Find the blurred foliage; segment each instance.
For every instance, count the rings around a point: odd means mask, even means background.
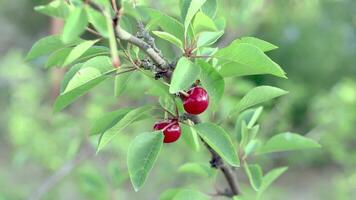
[[[221,115],[227,114],[229,106],[256,84],[278,84],[291,93],[273,105],[266,105],[266,110],[270,110],[270,114],[262,116],[262,125],[268,130],[261,134],[270,135],[289,129],[296,132],[307,133],[311,138],[319,139],[323,147],[322,151],[293,154],[287,158],[284,153],[271,158],[263,157],[258,161],[272,167],[289,162],[298,167],[290,169],[297,172],[286,176],[271,189],[267,199],[291,199],[291,195],[300,195],[292,190],[296,187],[310,187],[314,198],[351,200],[356,194],[355,156],[356,104],[356,43],[356,2],[352,0],[278,0],[272,1],[256,0],[220,0],[218,16],[226,16],[228,34],[219,41],[222,47],[234,37],[251,35],[270,41],[281,48],[269,53],[288,73],[289,81],[262,76],[255,76],[226,83],[226,92],[231,97],[224,97],[219,107]],[[87,137],[90,123],[105,112],[122,106],[139,105],[152,100],[141,96],[148,89],[145,80],[138,76],[130,80],[142,84],[131,84],[130,89],[117,99],[109,95],[113,90],[112,85],[101,85],[90,94],[64,112],[53,114],[52,109],[54,87],[50,87],[56,74],[43,70],[43,60],[29,64],[24,63],[22,55],[39,36],[48,34],[48,19],[34,12],[32,6],[48,2],[35,0],[28,1],[0,1],[1,47],[0,52],[4,52],[0,62],[0,135],[1,141],[0,152],[0,199],[25,199],[49,175],[77,154],[82,143]],[[181,141],[175,147],[167,146],[151,176],[155,180],[143,190],[141,194],[134,193],[129,186],[124,162],[126,157],[125,153],[132,134],[152,126],[153,120],[131,127],[111,143],[110,147],[75,170],[68,178],[46,195],[46,199],[157,199],[159,193],[170,186],[160,184],[164,182],[174,187],[189,183],[191,187],[200,187],[209,192],[213,190],[206,179],[183,176],[178,178],[170,175],[176,173],[180,165],[190,161],[206,162],[207,157],[202,157],[203,153],[187,153],[186,146]],[[319,188],[315,181],[298,184],[293,180],[306,170],[318,174],[320,169],[327,169],[328,185]],[[137,3],[145,3],[178,17],[178,1],[169,1],[145,0]],[[321,176],[326,174],[319,174],[320,186],[325,181]],[[91,142],[96,142],[96,138],[91,138]],[[43,88],[52,88],[48,92]],[[285,184],[292,185],[286,189]],[[234,127],[233,120],[230,128]]]

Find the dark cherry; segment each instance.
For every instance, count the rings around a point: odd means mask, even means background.
[[[181,134],[181,129],[177,120],[164,120],[166,121],[161,121],[156,123],[153,128],[155,130],[163,130],[164,138],[164,143],[170,143],[174,142],[179,139],[179,138]]]
[[[183,99],[183,104],[184,108],[187,113],[196,115],[201,113],[205,111],[208,107],[209,103],[209,98],[208,94],[205,89],[204,89],[201,87],[193,87],[195,88],[191,88],[187,93],[188,93],[188,96],[184,96]]]

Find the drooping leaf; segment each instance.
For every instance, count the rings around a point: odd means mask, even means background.
[[[212,102],[215,107],[223,95],[224,91],[225,83],[223,77],[208,63],[201,60],[200,59],[197,63],[200,67],[201,68],[201,72],[200,79],[202,84],[207,91]]]
[[[184,25],[185,35],[187,35],[188,28],[192,20],[196,13],[200,10],[202,6],[206,1],[207,0],[183,0],[182,3],[181,15],[184,22]]]
[[[278,48],[278,47],[266,41],[253,37],[243,37],[243,38],[235,40],[232,44],[246,43],[249,44],[253,45],[260,49],[261,51],[265,52],[273,50]]]
[[[133,109],[128,108],[124,108],[122,109],[116,110],[108,113],[94,121],[94,122],[91,128],[90,135],[102,134],[103,133],[107,130],[111,128],[119,121],[129,112]]]
[[[180,124],[181,128],[181,136],[183,140],[189,147],[196,151],[199,151],[200,149],[199,137],[198,136],[195,130],[190,126],[184,124]]]
[[[211,177],[215,174],[215,170],[213,169],[208,165],[200,163],[186,163],[179,167],[178,172],[187,174],[199,176],[203,177],[207,177],[207,178]]]
[[[158,31],[153,31],[151,32],[160,38],[165,40],[175,45],[181,49],[183,49],[183,47],[182,40],[181,42],[178,38],[171,34],[166,32]]]
[[[91,47],[97,42],[100,40],[87,40],[89,41],[84,41],[72,49],[68,55],[65,59],[62,65],[65,66],[69,65],[70,64],[81,56]]]
[[[174,71],[172,77],[171,84],[169,90],[170,93],[176,93],[182,90],[188,89],[191,85],[191,84],[195,82],[200,73],[200,67],[195,64],[183,56],[182,58],[180,58]]]
[[[228,163],[233,166],[239,166],[240,163],[238,158],[237,153],[230,137],[228,133],[226,133],[224,129],[223,129],[219,126],[212,123],[199,123],[201,124],[196,124],[194,127],[197,131],[201,138],[214,150]]]
[[[88,15],[88,20],[94,27],[103,37],[108,38],[108,33],[105,16],[103,15],[99,12],[95,10],[88,6],[87,8],[86,6],[87,17]]]
[[[117,134],[121,132],[127,127],[134,122],[140,119],[145,116],[151,111],[153,110],[153,106],[144,106],[131,110],[126,114],[118,121],[117,120],[116,124],[104,132],[102,134],[99,139],[97,148],[97,152],[98,152],[104,148]]]
[[[220,73],[225,77],[253,75],[262,74],[269,74],[284,78],[286,78],[285,73],[278,64],[273,61],[266,55],[260,49],[253,45],[245,43],[241,43],[237,43],[233,43],[228,46],[220,50],[213,56],[218,59],[221,65]]]
[[[55,51],[68,46],[77,44],[80,40],[74,42],[70,44],[64,44],[61,40],[60,36],[56,35],[50,35],[39,40],[33,45],[31,49],[28,53],[26,57],[26,60],[31,60],[44,55],[47,55]]]
[[[205,14],[211,18],[214,19],[216,15],[218,8],[218,0],[206,0],[206,2],[204,4],[201,9],[204,13]]]
[[[117,97],[120,96],[125,90],[129,81],[131,78],[133,74],[132,72],[129,72],[125,73],[115,76],[114,94],[116,98]]]
[[[284,95],[288,93],[287,91],[275,87],[269,86],[258,86],[249,91],[239,102],[234,108],[231,113],[238,113],[248,108],[256,105],[270,100],[277,97]]]
[[[252,187],[255,191],[259,191],[259,189],[262,183],[263,175],[262,170],[260,166],[256,164],[250,165],[245,162],[244,167],[246,173],[248,177],[250,183]]]
[[[279,177],[289,168],[287,167],[282,167],[274,169],[269,172],[263,177],[262,182],[260,188],[258,192],[258,199],[265,190]]]
[[[210,198],[206,195],[198,191],[188,189],[184,189],[179,192],[174,196],[173,200],[209,200]]]
[[[163,134],[160,132],[150,132],[148,133],[143,133],[139,135],[133,140],[128,149],[127,156],[127,164],[131,182],[135,190],[138,191],[143,185],[157,158],[163,143]]]
[[[258,149],[256,153],[259,154],[269,153],[276,152],[280,152],[298,150],[311,149],[315,148],[319,148],[322,146],[315,141],[309,138],[293,133],[287,132],[285,133],[281,133],[276,135],[271,138],[263,145]]]
[[[91,89],[103,81],[108,77],[107,75],[111,73],[115,70],[112,66],[109,58],[105,56],[99,56],[89,60],[82,65],[73,75],[66,85],[65,88],[58,98],[56,99],[54,107],[54,111],[57,112],[61,110],[67,106],[79,97],[85,94]]]
[[[223,31],[219,31],[217,32],[204,32],[199,35],[197,43],[197,47],[199,48],[204,46],[208,46],[215,43],[224,33]]]
[[[62,0],[56,0],[52,1],[46,5],[43,5],[37,6],[33,9],[38,12],[49,16],[61,18],[66,18],[68,15],[70,11],[70,6]]]
[[[194,17],[193,26],[194,31],[196,35],[197,35],[202,32],[209,31],[217,31],[217,28],[213,20],[206,15],[202,12],[197,12],[196,16]]]
[[[79,7],[74,9],[70,13],[65,23],[63,30],[62,36],[62,40],[64,43],[68,43],[73,41],[77,39],[85,30],[88,24],[88,20],[87,15],[84,9]]]

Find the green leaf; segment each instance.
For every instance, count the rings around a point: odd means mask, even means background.
[[[175,36],[177,38],[181,41],[185,40],[184,39],[184,28],[182,23],[181,23],[176,19],[159,11],[154,9],[141,6],[137,6],[136,9],[140,12],[141,16],[146,16],[150,18],[148,23],[147,26],[149,27],[154,25],[157,26],[161,27],[163,31]]]
[[[62,18],[66,18],[68,15],[70,11],[70,6],[62,0],[55,0],[51,2],[49,3],[50,4],[37,6],[33,9],[36,11],[43,14],[54,17]]]
[[[218,0],[207,0],[204,4],[201,9],[206,15],[213,19],[215,18],[217,12],[218,6]]]
[[[202,32],[207,31],[217,31],[217,27],[215,25],[214,21],[202,12],[197,12],[197,13],[194,19],[193,24],[193,28],[196,35],[197,35]]]
[[[200,150],[200,147],[199,138],[195,130],[190,126],[184,124],[180,124],[182,133],[181,138],[182,136],[182,138],[188,146],[192,148],[193,150],[198,151]]]
[[[281,133],[274,136],[267,141],[263,146],[258,149],[256,153],[258,154],[262,154],[276,152],[280,152],[298,150],[311,149],[315,148],[319,148],[322,146],[315,141],[309,138],[293,133],[287,132],[285,133]]]
[[[284,90],[275,87],[269,86],[258,86],[249,91],[239,102],[234,108],[231,113],[237,113],[242,111],[248,108],[256,105],[270,100],[277,97],[287,94],[288,92]]]
[[[51,54],[50,55],[47,60],[45,67],[47,68],[56,67],[62,67],[63,65],[63,63],[66,57],[68,57],[68,56],[73,49],[72,47],[65,47],[67,48],[63,48],[56,51]]]
[[[246,158],[248,156],[256,150],[254,149],[257,149],[261,144],[260,140],[254,139],[252,139],[246,146],[244,149],[245,154]]]
[[[62,40],[64,43],[68,43],[77,39],[85,30],[88,24],[88,19],[85,10],[82,8],[75,8],[69,15],[65,23],[63,30],[62,36]]]
[[[263,177],[262,182],[260,188],[258,192],[258,199],[262,193],[279,177],[289,168],[287,167],[282,167],[274,169],[269,172]]]
[[[129,112],[133,109],[128,108],[124,108],[122,109],[116,110],[108,113],[103,116],[102,117],[95,120],[91,128],[90,135],[102,134],[103,133],[114,126],[119,121]]]
[[[70,64],[80,57],[81,56],[91,47],[100,40],[90,40],[88,41],[84,41],[72,49],[71,51],[65,59],[65,60],[62,65],[62,66],[66,66]]]
[[[74,42],[70,44],[64,44],[61,40],[60,36],[56,35],[52,35],[43,38],[37,41],[32,47],[26,56],[26,60],[28,61],[36,58],[42,56],[47,55],[55,51],[65,47],[67,46],[74,45],[80,42],[80,40]]]
[[[285,73],[278,64],[273,61],[258,48],[253,45],[245,43],[240,43],[236,42],[231,44],[225,48],[221,49],[216,53],[214,57],[218,58],[221,65],[220,73],[225,77],[238,76],[254,75],[261,74],[269,74],[284,78],[286,78]]]
[[[227,133],[219,126],[212,123],[201,123],[194,126],[201,138],[210,146],[228,163],[233,166],[239,166],[240,163],[234,146],[230,137],[228,133]]]
[[[206,1],[207,0],[183,0],[183,6],[181,11],[183,22],[184,20],[184,30],[185,36],[187,35],[187,31],[190,24],[192,20],[195,15]]]
[[[199,48],[204,46],[208,46],[213,44],[225,33],[222,31],[218,31],[220,32],[204,32],[200,34],[197,43],[197,47]]]
[[[72,76],[64,88],[65,88],[58,98],[56,99],[54,107],[54,111],[57,112],[61,110],[67,106],[79,97],[85,94],[91,89],[103,81],[109,76],[106,76],[116,70],[112,66],[109,58],[105,56],[99,56],[89,60],[82,65],[74,74],[72,70],[70,73]]]
[[[214,170],[209,166],[205,164],[199,163],[186,163],[179,167],[178,172],[188,174],[204,177],[208,177],[207,178],[211,177],[215,174],[215,170]]]
[[[162,39],[163,39],[175,45],[181,49],[183,49],[183,45],[181,41],[173,35],[169,33],[160,31],[152,31],[153,34],[154,32],[154,34]]]
[[[131,110],[124,116],[113,126],[103,133],[99,139],[97,149],[97,153],[105,147],[117,134],[121,132],[127,127],[134,122],[140,119],[145,116],[146,116],[146,114],[153,110],[153,106],[144,106]]]
[[[234,45],[241,43],[245,43],[253,45],[260,49],[261,51],[265,52],[273,50],[278,48],[278,47],[266,41],[253,37],[243,37],[243,38],[235,40],[232,44],[236,44]]]
[[[174,71],[172,77],[171,84],[169,90],[170,93],[176,93],[182,90],[188,89],[191,85],[191,84],[195,82],[200,73],[200,67],[196,65],[185,57],[181,57],[183,58],[180,58]]]
[[[129,81],[131,78],[133,74],[132,72],[128,72],[115,76],[114,94],[116,98],[117,97],[120,96],[125,90],[127,86]]]
[[[200,79],[202,84],[207,91],[212,102],[215,107],[223,95],[224,91],[225,83],[223,77],[208,63],[201,60],[200,59],[197,63],[200,67],[201,68],[201,72]]]
[[[206,195],[198,191],[188,189],[184,189],[179,192],[174,196],[173,200],[209,200],[210,198]]]
[[[181,190],[182,189],[169,189],[167,190],[162,193],[161,194],[159,200],[172,200],[176,194],[177,195]]]
[[[127,164],[130,177],[133,186],[136,192],[141,188],[145,181],[157,158],[163,143],[163,134],[160,132],[152,132],[148,133],[143,133],[139,135],[133,140],[128,149],[127,156]]]
[[[88,6],[88,7],[85,8],[87,13],[88,19],[89,21],[94,27],[103,37],[108,38],[108,31],[106,23],[106,19],[104,15]]]
[[[263,175],[262,171],[260,166],[256,164],[250,165],[245,162],[244,164],[244,168],[247,175],[250,183],[253,188],[255,191],[259,191],[259,189],[262,183]]]

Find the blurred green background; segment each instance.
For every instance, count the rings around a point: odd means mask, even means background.
[[[49,33],[51,22],[49,18],[33,11],[33,6],[49,2],[44,0],[1,0],[0,5],[0,137],[0,200],[35,199],[40,196],[45,199],[158,199],[160,193],[170,188],[186,186],[196,188],[208,193],[213,193],[214,187],[223,188],[225,181],[219,178],[215,184],[212,178],[202,178],[177,172],[179,166],[187,162],[198,161],[206,164],[209,159],[208,154],[203,150],[193,153],[181,140],[175,145],[165,145],[149,180],[140,192],[135,193],[130,184],[126,170],[126,149],[133,136],[141,131],[150,130],[155,119],[135,124],[121,134],[105,149],[97,155],[91,157],[97,138],[88,137],[90,124],[104,113],[110,110],[126,106],[133,106],[156,101],[154,98],[142,96],[147,88],[144,84],[131,84],[125,94],[119,98],[113,97],[113,83],[103,84],[61,113],[53,114],[52,107],[63,71],[44,70],[45,59],[29,63],[24,62],[24,56],[34,42]],[[291,93],[265,106],[265,111],[261,121],[262,127],[261,135],[265,137],[287,130],[306,135],[319,141],[324,148],[317,150],[277,154],[256,159],[264,168],[264,172],[276,166],[290,165],[289,169],[268,191],[263,199],[284,200],[301,200],[331,199],[347,200],[356,199],[356,23],[356,0],[220,0],[218,15],[227,18],[227,33],[219,42],[219,46],[225,46],[235,38],[242,36],[255,36],[277,45],[280,48],[268,54],[288,73],[289,80],[280,79],[270,76],[255,76],[232,79],[227,85],[224,99],[218,107],[223,111],[241,97],[244,93],[255,85],[268,84],[278,86]],[[145,4],[164,11],[174,16],[178,15],[178,0],[136,0],[141,4]],[[239,173],[243,188],[248,188],[248,183],[244,175]],[[61,178],[50,176],[59,172]]]

